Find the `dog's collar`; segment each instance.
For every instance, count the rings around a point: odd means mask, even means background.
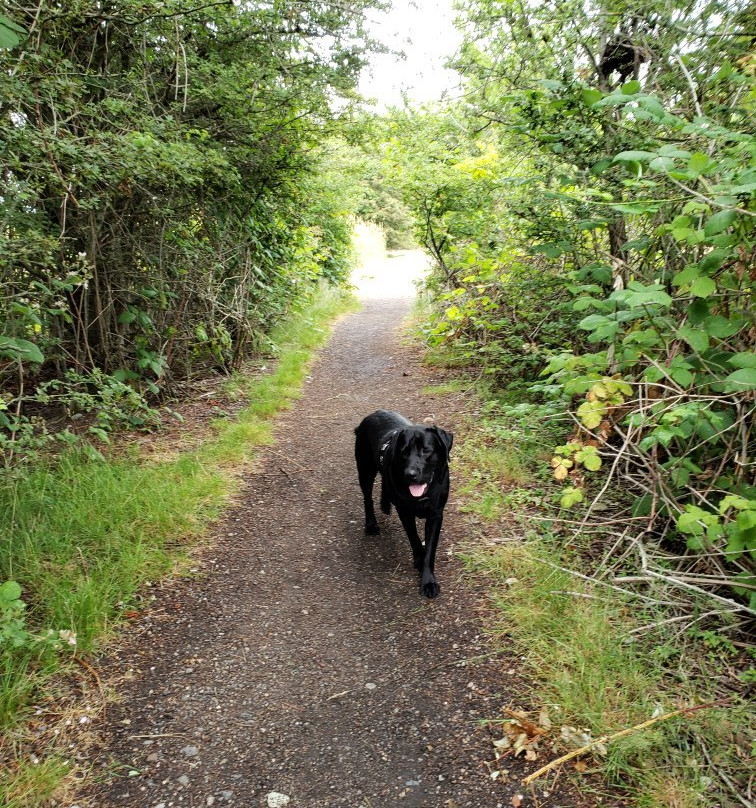
[[[382,469],[384,465],[384,461],[386,452],[394,436],[398,433],[399,429],[395,429],[388,433],[387,439],[381,446],[379,450],[379,456],[378,461],[379,469]]]

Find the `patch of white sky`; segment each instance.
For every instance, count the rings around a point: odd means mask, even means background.
[[[410,104],[421,104],[439,100],[444,94],[455,95],[460,80],[456,72],[445,68],[444,64],[457,50],[461,41],[461,34],[454,26],[453,0],[393,0],[392,8],[384,12],[373,11],[369,13],[369,29],[372,36],[389,49],[388,53],[372,55],[363,71],[359,89],[365,97],[375,100],[380,108],[403,105],[405,97]]]

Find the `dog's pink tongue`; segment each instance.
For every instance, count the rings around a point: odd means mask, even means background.
[[[427,488],[427,484],[415,484],[413,485],[409,485],[409,489],[412,496],[417,498],[422,496],[425,492]]]

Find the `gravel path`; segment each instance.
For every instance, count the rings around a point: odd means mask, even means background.
[[[379,407],[396,409],[418,422],[431,413],[420,388],[433,376],[420,366],[418,352],[399,343],[398,330],[410,307],[409,298],[385,299],[379,284],[366,289],[364,310],[341,320],[314,366],[303,398],[277,422],[276,441],[247,479],[237,503],[218,527],[211,550],[204,554],[200,576],[163,586],[150,613],[136,621],[126,649],[108,663],[109,674],[126,674],[120,690],[124,700],[107,715],[102,765],[118,775],[89,797],[101,808],[256,807],[289,802],[290,808],[386,808],[418,806],[425,808],[493,808],[511,805],[524,764],[513,762],[510,782],[491,781],[485,763],[493,759],[490,734],[477,720],[496,716],[510,699],[515,661],[494,657],[455,664],[489,652],[475,615],[476,599],[452,553],[464,530],[452,497],[441,539],[437,571],[443,593],[435,602],[420,598],[408,543],[395,516],[379,516],[383,532],[377,537],[363,536],[361,504],[353,457],[353,428],[364,415]],[[408,255],[394,259],[393,270],[404,276],[416,265]],[[573,801],[553,802],[554,796],[539,805],[575,805]],[[441,426],[450,425],[445,413],[435,412]]]

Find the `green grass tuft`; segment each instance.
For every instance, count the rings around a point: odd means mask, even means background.
[[[65,761],[55,757],[35,762],[25,761],[12,770],[0,771],[0,798],[3,808],[48,808],[54,798],[59,796],[60,783],[70,772],[71,766]]]

